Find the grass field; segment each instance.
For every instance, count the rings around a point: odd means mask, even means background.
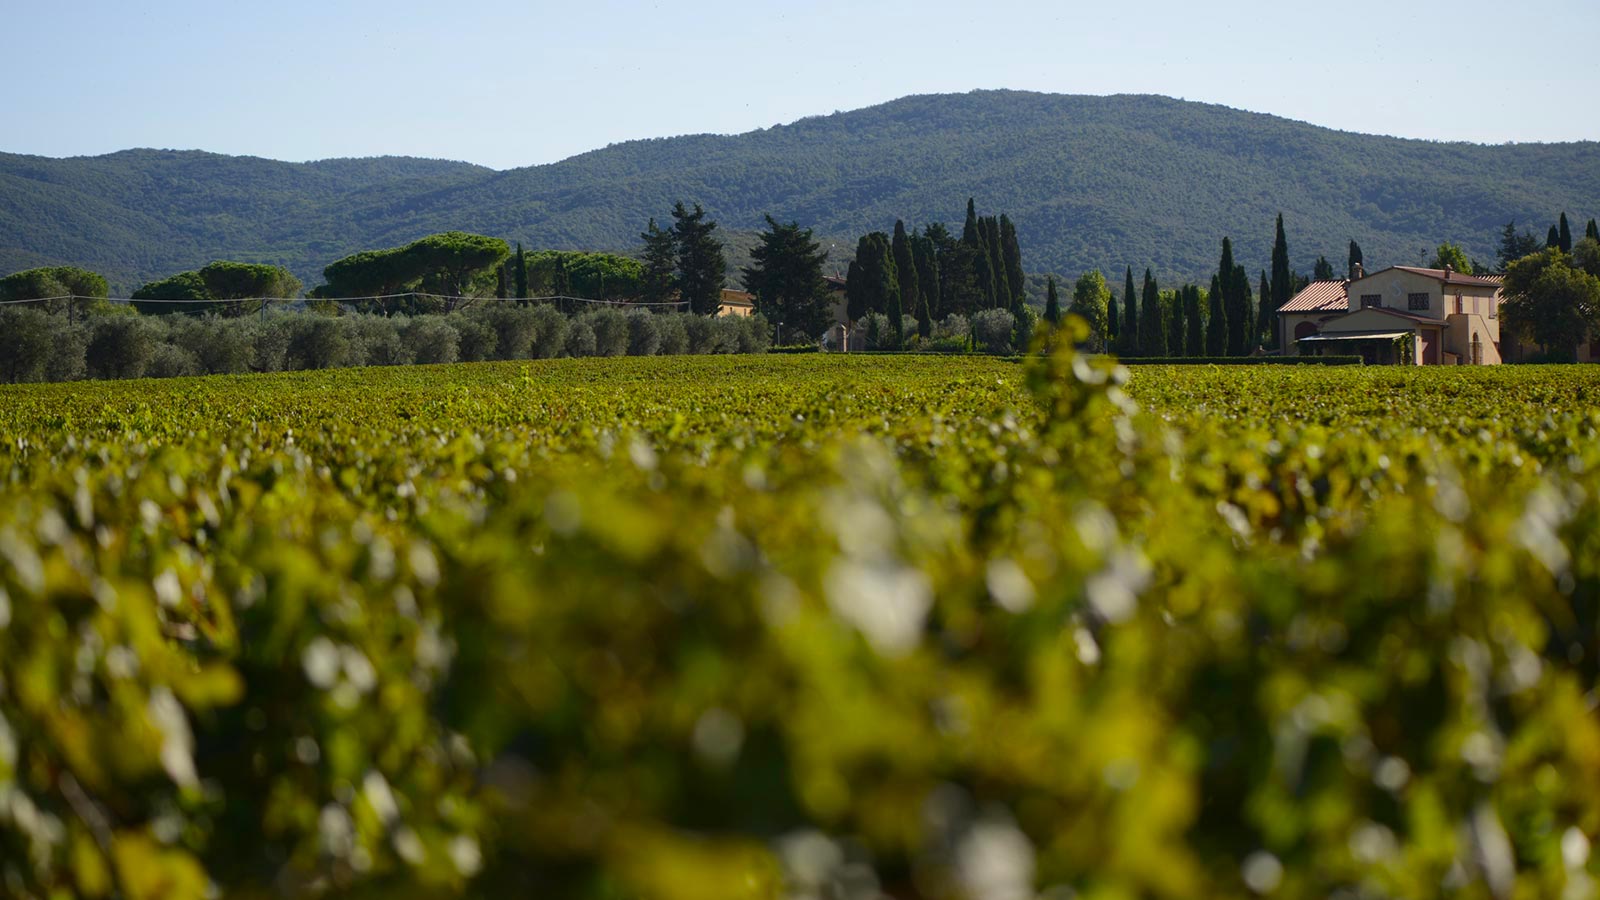
[[[1048,359],[774,356],[573,360],[0,387],[0,893],[33,897],[370,896],[734,897],[1062,897],[1593,896],[1589,843],[1600,836],[1600,367],[1444,369],[1139,368],[1129,374],[1066,351]]]

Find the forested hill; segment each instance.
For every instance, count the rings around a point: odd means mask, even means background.
[[[968,196],[1016,221],[1028,269],[1073,274],[1091,267],[1151,266],[1162,280],[1210,278],[1222,234],[1233,235],[1239,260],[1252,270],[1267,267],[1275,215],[1284,212],[1294,267],[1306,272],[1320,253],[1342,266],[1348,240],[1360,241],[1368,264],[1417,263],[1420,250],[1451,240],[1485,263],[1492,260],[1499,227],[1512,218],[1540,235],[1563,209],[1580,222],[1600,213],[1600,143],[1487,146],[1428,142],[1348,133],[1224,107],[1148,96],[1085,97],[985,90],[961,95],[920,96],[733,136],[694,136],[626,142],[548,165],[499,172],[458,163],[391,158],[292,164],[258,159],[144,150],[68,160],[0,155],[0,271],[49,262],[85,264],[124,286],[222,258],[284,263],[312,285],[327,262],[354,250],[397,245],[431,232],[460,228],[521,241],[532,248],[631,250],[650,215],[664,221],[673,200],[699,201],[727,229],[759,228],[764,214],[810,226],[845,252],[863,231],[942,220],[959,226]]]

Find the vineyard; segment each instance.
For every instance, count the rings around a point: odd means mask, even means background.
[[[33,898],[378,897],[769,898],[1595,897],[1600,871],[1589,850],[1600,828],[1600,367],[1124,369],[1065,350],[1034,359],[836,355],[577,359],[0,387],[0,895]]]

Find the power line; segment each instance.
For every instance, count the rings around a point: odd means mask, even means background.
[[[494,302],[538,303],[571,302],[595,305],[652,308],[657,307],[679,309],[690,307],[689,301],[645,301],[587,298],[564,295],[554,295],[525,298],[499,298],[455,296],[420,292],[406,292],[393,294],[332,298],[259,298],[195,299],[143,299],[65,295],[43,298],[0,300],[0,305],[14,305],[70,301],[101,301],[119,304],[231,304],[254,303],[278,304],[301,303],[327,303],[345,305],[411,298],[431,299],[449,302],[485,303]]]

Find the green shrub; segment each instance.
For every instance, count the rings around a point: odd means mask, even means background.
[[[418,316],[409,320],[403,333],[403,339],[413,360],[420,364],[432,364],[455,363],[458,358],[460,337],[457,331],[440,316]]]
[[[1001,355],[1012,353],[1015,347],[1013,343],[1016,327],[1016,319],[1010,311],[998,308],[982,310],[972,316],[971,321],[972,332],[979,349],[987,353]]]
[[[611,357],[627,355],[629,346],[630,330],[627,316],[620,310],[613,308],[601,308],[584,315],[578,320],[584,323],[592,330],[595,340],[594,355]]]
[[[628,312],[627,321],[629,331],[627,354],[631,356],[654,356],[661,350],[661,336],[658,320],[658,315],[648,310],[636,309]]]
[[[541,359],[551,359],[560,357],[565,351],[567,330],[570,319],[553,306],[542,304],[532,308],[532,315],[535,326],[532,349],[535,357]]]
[[[564,350],[567,356],[574,357],[590,357],[596,354],[596,336],[588,322],[581,318],[569,321],[566,331]]]
[[[686,313],[672,313],[657,314],[657,329],[660,339],[658,353],[662,355],[680,355],[690,352],[690,341]]]
[[[156,327],[137,316],[118,316],[94,319],[85,353],[89,374],[97,378],[138,378],[143,376],[156,348],[156,340],[152,332]]]
[[[297,370],[335,368],[356,364],[350,337],[340,318],[315,315],[288,317],[286,359],[286,367]]]
[[[459,359],[464,362],[474,362],[492,359],[497,349],[498,335],[494,329],[476,319],[466,315],[457,314],[444,316],[443,320],[457,332],[458,338],[457,342]]]

